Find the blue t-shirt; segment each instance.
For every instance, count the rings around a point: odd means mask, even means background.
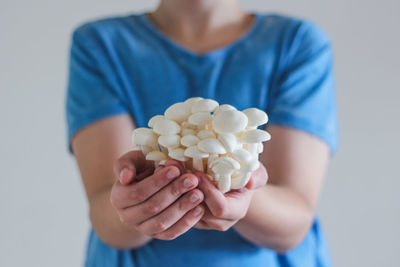
[[[240,110],[255,106],[269,114],[269,124],[280,125],[297,129],[315,136],[326,142],[333,153],[337,147],[337,121],[331,45],[329,39],[323,31],[310,22],[277,15],[255,14],[255,22],[245,35],[231,44],[206,54],[197,54],[187,50],[166,36],[155,27],[145,14],[141,14],[100,20],[83,25],[74,31],[71,52],[69,80],[66,105],[68,132],[68,142],[80,130],[89,124],[107,117],[122,114],[130,114],[138,127],[145,127],[152,116],[163,113],[168,106],[194,96],[216,99],[220,104],[231,104]],[[122,251],[106,246],[92,230],[88,245],[86,266],[121,266],[125,267],[142,266],[219,266],[331,266],[324,236],[316,219],[311,229],[300,245],[281,256],[271,250],[254,245],[243,238],[233,229],[223,232],[192,229],[185,234],[172,241],[154,240],[142,247],[131,251]]]

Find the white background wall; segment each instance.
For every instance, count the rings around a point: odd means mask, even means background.
[[[76,166],[72,157],[67,152],[64,117],[64,101],[70,32],[77,24],[85,20],[101,16],[145,10],[154,6],[158,1],[144,1],[66,0],[62,1],[38,0],[0,0],[0,226],[0,267],[17,266],[80,266],[83,260],[86,235],[89,226],[87,205]],[[284,0],[268,1],[241,1],[246,8],[261,11],[277,11],[308,18],[322,26],[332,38],[336,55],[336,62],[341,138],[341,148],[331,165],[320,204],[319,213],[325,226],[335,266],[347,267],[360,266],[398,266],[400,211],[400,178],[397,171],[399,164],[400,135],[399,118],[400,35],[399,2],[395,0],[365,1],[346,0],[326,1],[309,0],[295,1]]]

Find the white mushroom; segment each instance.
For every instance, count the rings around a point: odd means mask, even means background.
[[[243,131],[247,125],[248,121],[247,116],[242,113],[242,112],[235,110],[226,110],[224,111],[219,112],[215,116],[212,121],[212,126],[214,130],[218,133],[237,133]]]
[[[264,148],[264,147],[263,143],[258,143],[257,146],[257,153],[259,154],[263,152]]]
[[[182,137],[183,136],[190,135],[196,135],[196,131],[192,129],[187,128],[183,128],[181,132]]]
[[[226,149],[225,148],[221,143],[220,141],[214,138],[207,138],[205,139],[200,141],[197,145],[197,146],[201,151],[212,154],[224,154],[226,153]]]
[[[263,111],[259,109],[255,108],[249,108],[247,109],[242,111],[248,118],[248,123],[247,127],[251,128],[253,127],[257,127],[264,124],[268,122],[268,118],[267,114]]]
[[[171,135],[176,134],[180,132],[180,126],[174,121],[167,119],[163,119],[161,120],[157,120],[155,123],[153,128],[154,132],[155,132],[160,135]]]
[[[236,108],[231,105],[227,104],[224,104],[219,106],[215,109],[214,114],[214,115],[218,113],[219,112],[227,110],[236,110]]]
[[[215,164],[223,162],[227,164],[229,164],[236,170],[240,169],[241,167],[240,163],[234,159],[228,156],[225,156],[221,157],[217,158],[219,159],[214,160],[210,167],[212,168]]]
[[[214,132],[210,130],[205,130],[207,129],[203,130],[202,130],[197,133],[197,136],[201,139],[212,138],[216,138],[216,136]]]
[[[243,148],[250,152],[250,154],[254,155],[258,155],[258,143],[246,143],[248,144],[243,144]]]
[[[246,172],[239,171],[235,172],[234,172],[231,177],[231,188],[229,189],[240,189],[244,187],[249,181],[251,177],[251,173],[250,172]]]
[[[191,105],[187,103],[183,103],[179,102],[179,103],[174,104],[167,109],[164,114],[164,116],[168,119],[178,122],[182,122],[186,120],[191,113]]]
[[[189,157],[193,159],[193,168],[199,171],[203,172],[204,170],[203,162],[202,159],[208,157],[209,154],[204,152],[200,151],[197,146],[191,146],[186,149],[184,153],[184,156]]]
[[[170,150],[168,154],[168,156],[179,161],[181,161],[183,162],[188,160],[188,158],[184,156],[184,154],[185,150],[181,148],[176,148],[171,150]]]
[[[160,120],[164,119],[164,116],[160,115],[155,115],[157,116],[153,116],[148,122],[148,126],[151,128],[153,128],[155,123]]]
[[[165,135],[159,136],[158,141],[159,144],[167,148],[174,148],[179,146],[180,144],[180,136],[175,134],[173,135]]]
[[[183,102],[186,103],[190,105],[191,105],[203,99],[202,97],[194,97],[186,99],[187,100]]]
[[[181,143],[183,146],[188,147],[197,145],[200,140],[197,136],[193,135],[187,135],[183,137],[182,136]]]
[[[199,127],[204,127],[212,118],[211,114],[208,112],[198,112],[193,114],[188,118],[188,122]]]
[[[250,172],[250,173],[258,169],[260,165],[259,161],[258,160],[254,160],[249,162],[245,164],[243,164],[241,165],[240,170],[245,173],[246,172]]]
[[[215,161],[215,165],[214,163],[211,168],[216,180],[217,180],[218,186],[220,190],[224,193],[225,193],[230,190],[231,186],[231,176],[234,172],[236,168],[232,165],[232,161],[228,160],[230,158],[228,157],[222,157]],[[238,163],[236,163],[240,166],[235,166],[237,167],[241,167]]]
[[[155,162],[155,166],[157,167],[158,166],[160,161],[169,159],[168,158],[167,155],[166,156],[163,152],[157,151],[150,151],[146,156],[146,160],[150,160]]]
[[[192,124],[187,121],[186,121],[182,123],[182,128],[184,128],[196,130],[197,128],[197,126]]]
[[[251,153],[248,151],[244,149],[240,148],[241,149],[237,149],[232,153],[234,157],[238,160],[242,162],[247,162],[251,161],[253,157]]]
[[[232,134],[218,134],[218,139],[224,146],[227,151],[231,153],[237,148],[240,143],[240,141],[238,137]]]
[[[149,146],[140,145],[140,148],[142,152],[144,155],[145,156],[150,152],[154,150],[155,149]]]
[[[145,128],[138,128],[136,129],[135,129],[132,135],[132,144],[135,145],[146,146],[151,147],[154,149],[158,148],[157,147],[157,136],[151,129]]]
[[[247,131],[242,135],[241,140],[244,143],[259,143],[270,140],[271,137],[269,133],[263,130],[255,129]]]
[[[215,109],[218,105],[218,102],[214,101],[216,100],[208,99],[202,99],[198,101],[194,102],[191,109],[192,113],[195,113],[203,111],[207,112],[211,112],[215,110]]]

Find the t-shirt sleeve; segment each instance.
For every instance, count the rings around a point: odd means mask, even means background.
[[[68,145],[70,145],[71,140],[78,131],[90,124],[106,117],[124,113],[128,113],[126,106],[122,100],[121,93],[117,86],[110,80],[110,76],[106,53],[104,49],[94,41],[96,39],[91,36],[90,30],[87,26],[83,26],[74,31],[72,38],[72,43],[70,52],[69,73],[66,100],[66,116],[68,136]]]
[[[283,48],[284,54],[281,55],[282,64],[279,73],[276,84],[273,89],[269,104],[268,113],[270,119],[268,123],[293,128],[304,131],[325,141],[328,145],[330,149],[331,155],[335,153],[338,145],[338,138],[336,100],[333,65],[333,57],[331,45],[329,39],[321,29],[309,22],[302,22],[288,39],[288,46]]]

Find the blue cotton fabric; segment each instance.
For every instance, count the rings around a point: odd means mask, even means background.
[[[66,104],[66,112],[69,144],[76,133],[86,126],[102,119],[120,114],[130,114],[137,127],[147,127],[147,122],[152,116],[163,113],[168,106],[194,96],[214,99],[221,104],[230,104],[241,110],[254,106],[267,112],[269,116],[269,125],[280,125],[304,131],[324,141],[334,154],[338,145],[335,91],[333,72],[333,57],[329,38],[321,29],[308,21],[272,14],[255,14],[255,22],[244,36],[229,45],[205,54],[196,54],[184,48],[166,36],[155,27],[145,14],[104,19],[86,23],[73,32]],[[173,241],[154,240],[139,249],[128,251],[117,250],[104,244],[92,230],[88,245],[86,266],[120,266],[124,267],[143,266],[205,266],[330,266],[329,256],[322,230],[316,218],[310,231],[300,245],[283,255],[279,255],[274,251],[256,246],[245,240],[233,229],[223,232],[193,229]]]

